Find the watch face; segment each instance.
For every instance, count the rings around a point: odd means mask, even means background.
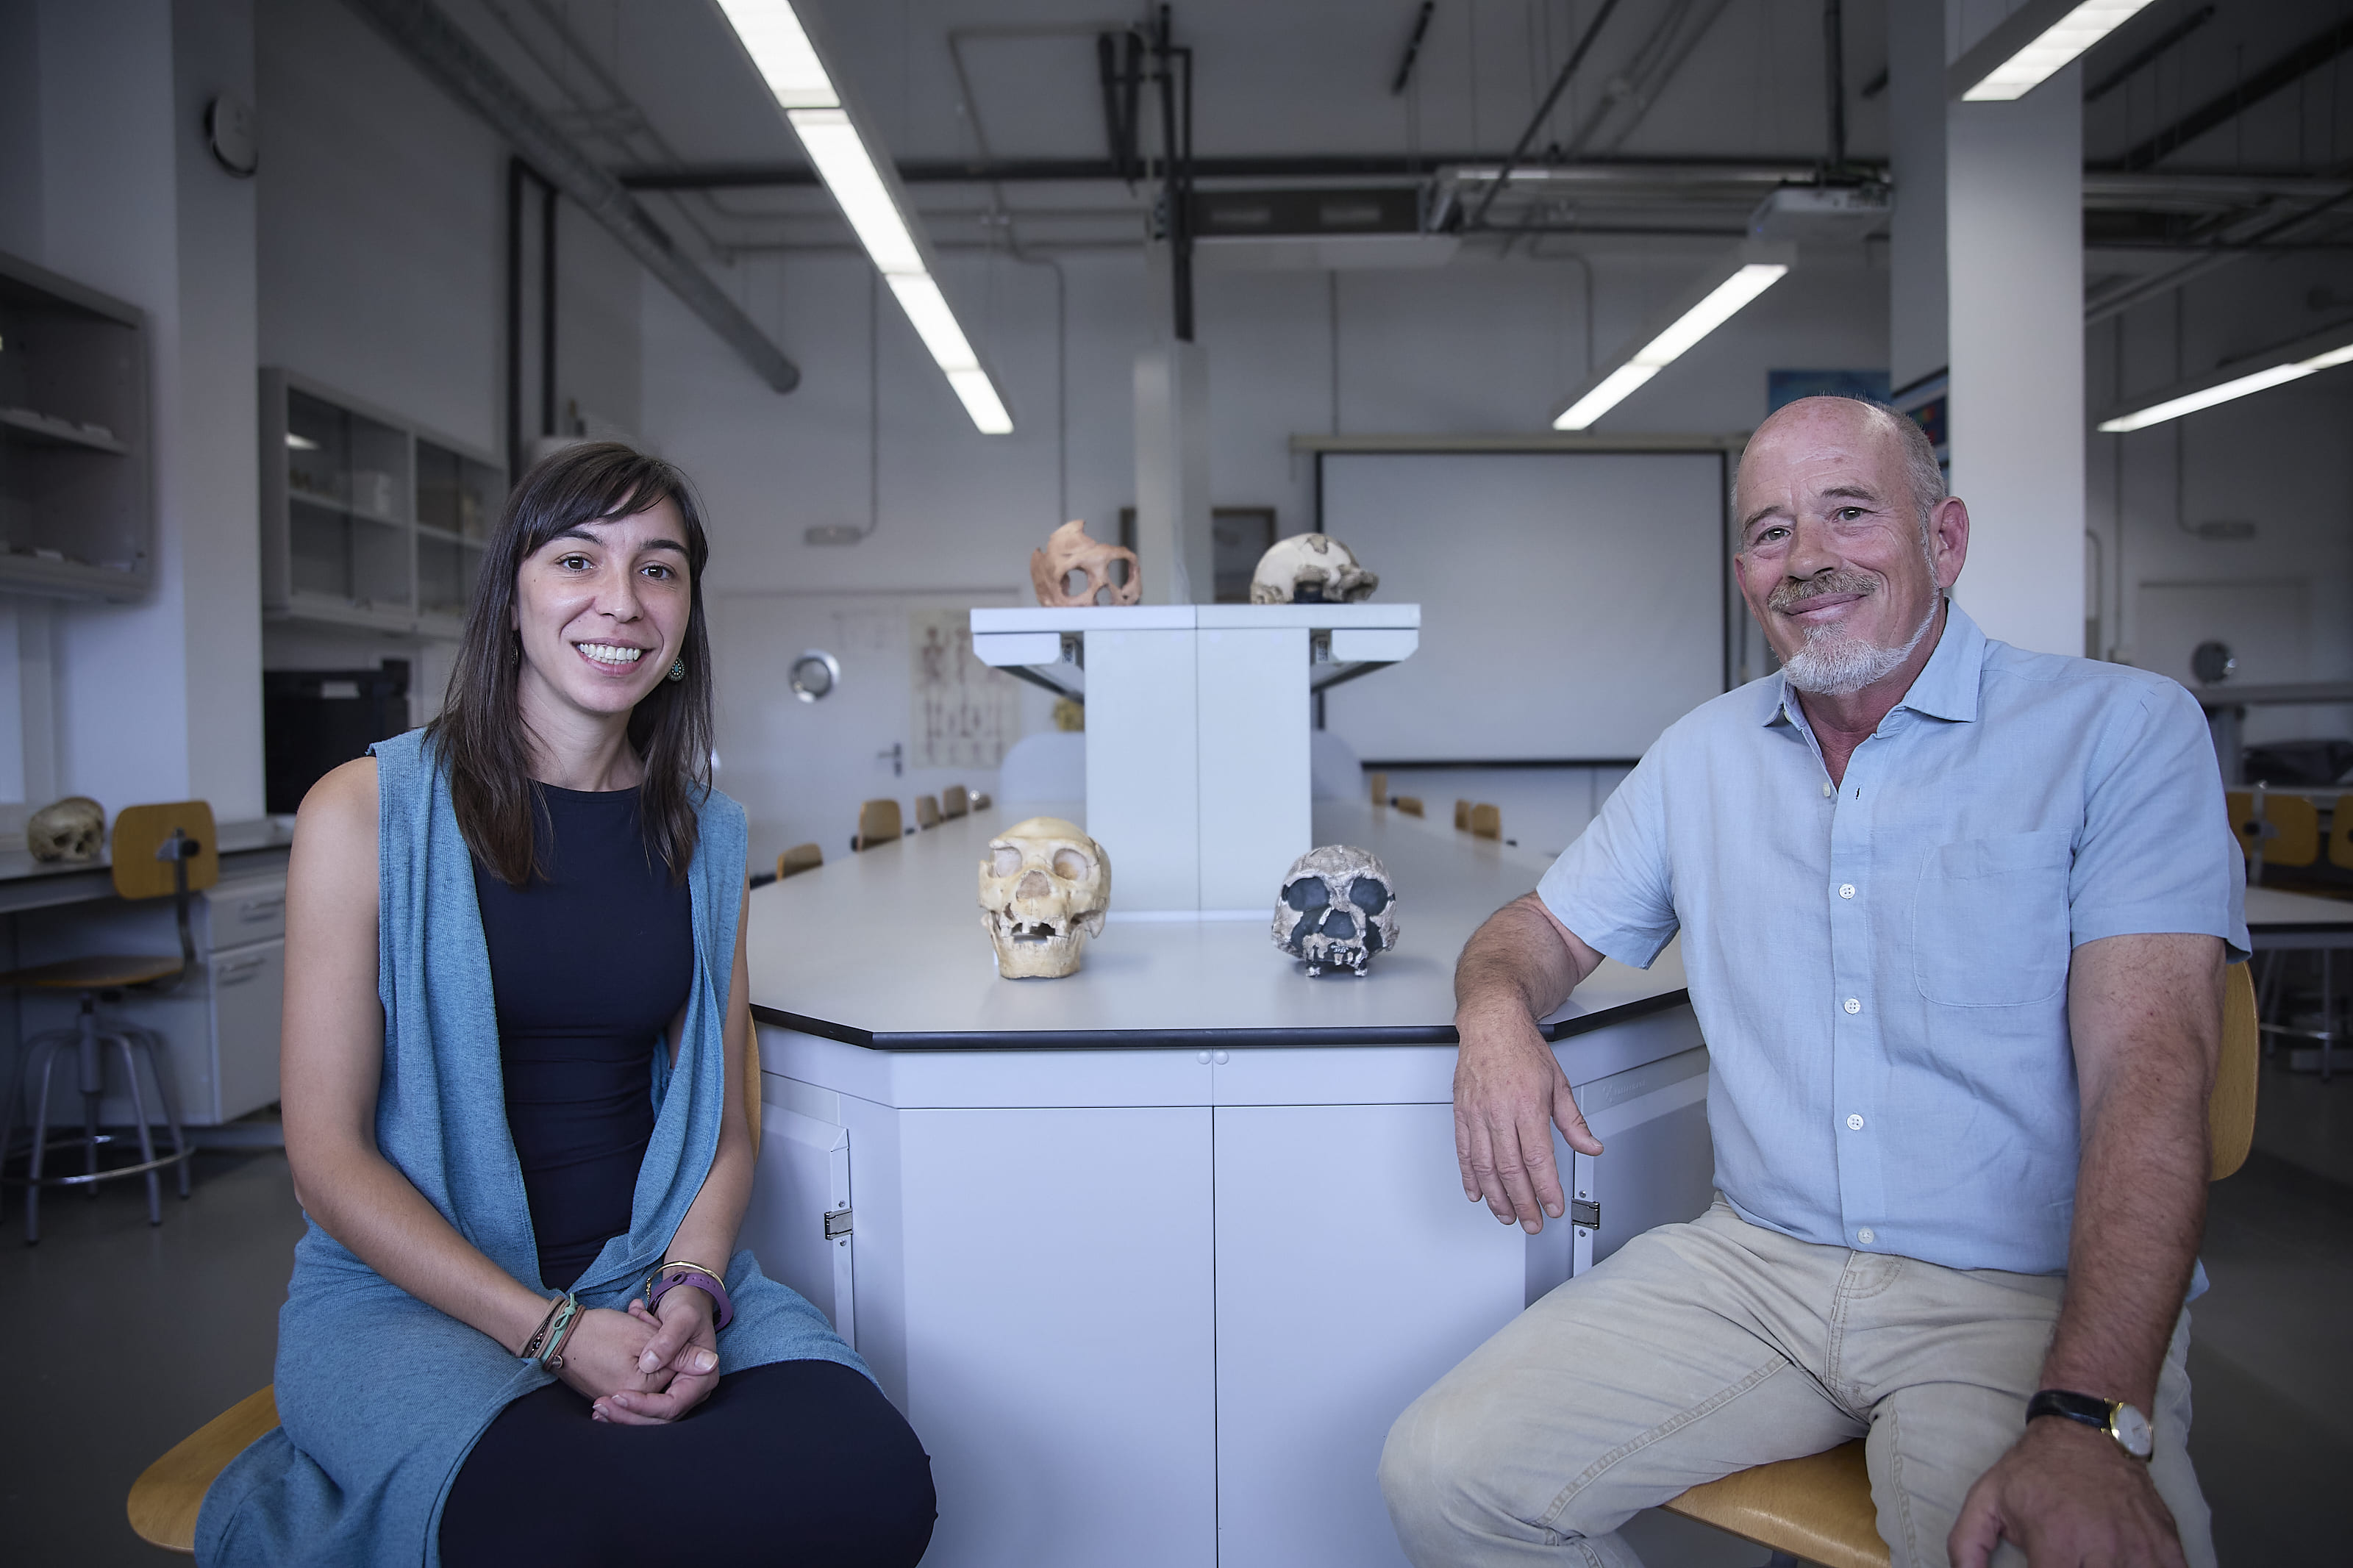
[[[2153,1429],[2147,1418],[2137,1408],[2127,1404],[2117,1404],[2112,1407],[2109,1431],[2124,1448],[2137,1458],[2147,1460],[2153,1451]]]

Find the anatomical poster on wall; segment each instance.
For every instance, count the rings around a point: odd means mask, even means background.
[[[1010,677],[979,661],[972,651],[967,610],[920,610],[910,613],[912,767],[996,769],[1011,742],[1018,736],[1020,721],[1018,683]]]

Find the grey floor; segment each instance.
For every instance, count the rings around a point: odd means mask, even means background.
[[[137,1182],[47,1200],[41,1244],[22,1246],[21,1197],[10,1190],[0,1223],[0,1321],[14,1324],[15,1408],[0,1424],[0,1562],[33,1568],[182,1562],[139,1543],[125,1523],[124,1496],[142,1468],[179,1437],[269,1380],[278,1306],[301,1221],[281,1153],[200,1154],[194,1197],[184,1205],[166,1191],[165,1224],[151,1229]],[[2335,1491],[2353,1458],[2353,1073],[2326,1086],[2308,1076],[2265,1070],[2255,1153],[2242,1173],[2214,1189],[2205,1256],[2213,1289],[2194,1309],[2197,1418],[2190,1444],[2214,1513],[2219,1556],[2225,1568],[2277,1568],[2348,1561],[2343,1510]],[[1666,1515],[1647,1514],[1628,1529],[1652,1568],[1754,1568],[1759,1551]]]

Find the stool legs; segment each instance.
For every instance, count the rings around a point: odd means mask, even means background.
[[[6,1163],[20,1103],[36,1079],[26,1199],[26,1240],[28,1245],[39,1240],[39,1196],[48,1156],[48,1111],[59,1056],[73,1051],[76,1086],[83,1096],[84,1174],[68,1183],[87,1185],[95,1199],[99,1181],[136,1170],[145,1176],[151,1225],[161,1224],[159,1162],[139,1064],[143,1058],[170,1134],[180,1196],[189,1196],[188,1147],[179,1118],[174,1088],[164,1071],[163,1042],[153,1032],[135,1026],[102,1026],[95,1015],[94,997],[86,997],[76,1028],[45,1032],[28,1038],[21,1070],[11,1077],[5,1118],[0,1118],[0,1165]],[[139,1165],[118,1172],[100,1171],[99,1122],[105,1089],[106,1063],[111,1053],[121,1059],[141,1157]]]
[[[76,1036],[65,1035],[52,1038],[36,1050],[40,1087],[35,1101],[26,1211],[26,1239],[28,1246],[38,1241],[38,1204],[47,1139],[47,1110],[57,1057],[65,1046],[75,1042]]]
[[[167,1042],[157,1032],[134,1026],[121,1025],[121,1031],[133,1038],[147,1054],[150,1074],[154,1082],[175,1157],[178,1194],[184,1201],[190,1196],[190,1184],[188,1150],[181,1122],[174,1075],[166,1071]]]
[[[160,1226],[162,1218],[158,1173],[153,1163],[155,1158],[152,1135],[139,1079],[137,1056],[132,1039],[126,1035],[110,1032],[101,1037],[120,1047],[138,1135],[142,1162],[149,1166],[144,1174],[152,1226]]]

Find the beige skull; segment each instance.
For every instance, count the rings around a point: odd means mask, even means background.
[[[94,859],[103,841],[106,817],[103,806],[97,801],[82,795],[61,799],[33,814],[26,825],[26,847],[36,860],[83,862]]]
[[[1324,534],[1310,532],[1281,539],[1263,554],[1254,570],[1250,588],[1251,604],[1355,603],[1368,599],[1378,585],[1378,576],[1362,567],[1345,544]]]
[[[1102,934],[1111,888],[1111,868],[1102,847],[1068,820],[1039,816],[1021,822],[990,841],[987,858],[980,862],[978,889],[984,926],[995,948],[999,975],[1008,978],[1057,978],[1080,969],[1086,938]]]
[[[1141,586],[1136,554],[1123,547],[1096,542],[1086,534],[1083,521],[1073,520],[1054,530],[1044,547],[1032,552],[1031,568],[1033,583],[1039,605],[1050,607],[1089,606],[1098,605],[1131,605],[1139,602]],[[1113,562],[1124,562],[1124,581],[1113,581],[1110,568]],[[1084,588],[1074,590],[1070,584],[1073,575],[1083,575]]]

